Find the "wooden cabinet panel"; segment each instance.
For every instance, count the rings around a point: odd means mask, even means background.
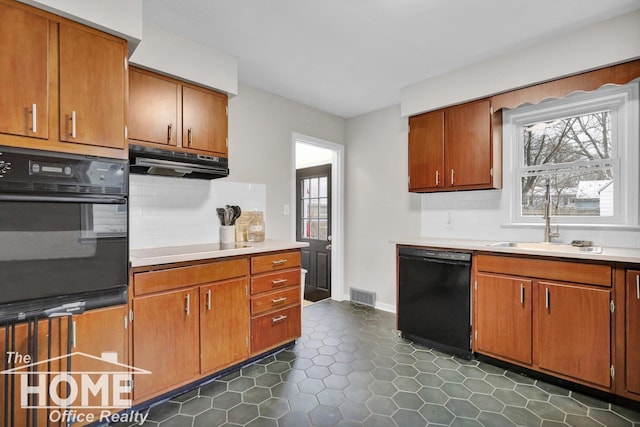
[[[59,27],[59,71],[60,141],[123,149],[125,145],[125,60],[127,51],[126,42],[72,25],[61,23]]]
[[[520,278],[482,274],[477,274],[476,302],[476,335],[475,346],[477,351],[508,360],[520,362],[528,365],[532,365],[532,281]]]
[[[127,338],[125,326],[125,319],[128,314],[127,306],[122,305],[89,311],[73,317],[72,343],[71,354],[72,375],[78,384],[82,384],[85,375],[97,384],[103,373],[124,373],[128,372],[127,343]],[[94,414],[95,419],[99,419],[102,410],[107,409],[113,402],[113,396],[110,392],[106,397],[101,392],[96,395],[88,394],[87,406],[94,406],[94,408],[77,408],[77,414],[86,419],[87,414]],[[120,394],[117,398],[124,399],[131,399],[129,395]],[[80,422],[73,425],[85,425],[89,422]],[[112,410],[116,412],[122,410],[114,407]],[[62,336],[66,335],[64,326]],[[103,398],[107,399],[105,404]],[[67,323],[63,321],[63,326]]]
[[[0,16],[2,20],[0,24],[0,73],[0,133],[42,138],[48,138],[48,128],[49,34],[49,22],[46,18],[19,8],[0,3]]]
[[[128,138],[134,140],[176,146],[180,123],[178,119],[179,89],[178,85],[171,81],[141,70],[129,68],[129,81]]]
[[[227,135],[227,117],[226,113],[227,99],[226,95],[184,86],[182,94],[183,102],[182,108],[183,116],[183,147],[226,155],[227,151],[226,141]]]
[[[267,255],[253,256],[251,259],[251,274],[255,274],[298,267],[300,266],[300,250],[292,251],[276,253]]]
[[[288,288],[280,291],[267,293],[251,298],[251,314],[255,316],[266,312],[275,310],[292,305],[300,305],[301,291],[299,286]]]
[[[251,324],[251,336],[252,354],[256,354],[286,343],[300,336],[301,334],[301,313],[300,306],[294,306],[289,308],[263,315],[252,319]]]
[[[455,187],[486,185],[491,183],[490,171],[492,166],[491,123],[490,100],[483,100],[455,106],[445,110],[445,164],[446,186]]]
[[[290,269],[292,270],[278,271],[271,274],[267,274],[251,277],[251,294],[254,295],[258,293],[270,291],[296,285],[300,285],[301,279],[301,274],[300,269]]]
[[[250,320],[248,288],[248,278],[243,278],[200,287],[200,369],[203,374],[216,371],[240,362],[248,358],[249,354],[249,342]]]
[[[610,369],[611,365],[611,317],[610,308],[611,294],[609,290],[543,282],[538,283],[538,336],[539,364],[541,369],[564,375],[607,388],[611,385]]]
[[[137,273],[134,276],[134,295],[138,296],[155,292],[167,291],[173,289],[181,288],[244,276],[249,273],[249,263],[248,258],[237,258],[239,259],[210,263],[145,272]]]
[[[501,171],[493,169],[501,168],[501,134],[493,132],[493,126],[501,127],[501,120],[494,118],[491,111],[491,99],[485,99],[409,117],[409,191],[423,192],[501,188]]]
[[[151,375],[138,375],[133,393],[136,400],[148,398],[169,390],[194,378],[199,372],[199,337],[198,328],[199,324],[198,307],[199,293],[197,287],[188,290],[178,291],[133,298],[133,366],[151,371]]]
[[[612,282],[612,269],[610,265],[570,261],[550,260],[481,254],[477,254],[476,260],[478,271],[491,272],[552,280],[589,284],[610,287]]]
[[[409,162],[409,191],[415,191],[444,186],[444,110],[438,110],[409,118],[409,144],[408,148]]]
[[[626,305],[626,335],[625,339],[626,371],[626,390],[640,395],[640,271],[636,270],[629,270],[627,274]]]
[[[33,328],[34,324],[22,323],[8,329],[0,327],[0,350],[3,356],[2,370],[9,369],[19,369],[23,366],[53,358],[59,358],[57,360],[39,365],[34,369],[38,372],[57,372],[66,368],[66,361],[64,367],[60,362],[59,356],[66,353],[66,345],[62,354],[61,341],[66,342],[66,334],[64,340],[61,339],[60,319],[38,321],[37,334]],[[14,421],[13,425],[18,426],[36,425],[40,427],[61,425],[57,423],[47,423],[47,409],[34,409],[23,408],[20,401],[22,392],[20,375],[0,375],[0,405],[4,405],[5,395],[10,403],[7,407],[2,406],[0,413],[0,423],[4,423],[4,416]],[[28,355],[32,358],[28,364],[22,357],[20,360],[12,359],[13,363],[6,367],[7,357],[6,351],[14,351],[23,356]],[[37,340],[32,340],[28,336],[37,336]],[[32,346],[37,341],[37,352]]]

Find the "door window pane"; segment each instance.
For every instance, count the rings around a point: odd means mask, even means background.
[[[308,239],[328,240],[328,202],[328,177],[321,177],[305,178],[301,180],[301,186],[302,190],[301,199],[302,212],[301,213],[302,237]]]

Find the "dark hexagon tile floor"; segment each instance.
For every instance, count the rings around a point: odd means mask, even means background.
[[[305,307],[303,313],[303,335],[294,346],[161,404],[152,407],[144,426],[212,427],[216,426],[285,427],[321,426],[412,427],[431,425],[466,426],[559,426],[640,427],[640,413],[504,370],[486,363],[459,359],[412,343],[398,337],[393,314],[349,303],[327,300]]]

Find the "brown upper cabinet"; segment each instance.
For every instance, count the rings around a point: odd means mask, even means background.
[[[490,99],[485,99],[409,117],[409,192],[425,192],[482,189],[500,188],[500,173],[496,169],[501,168],[499,151],[501,150],[500,139],[492,136],[493,124]]]
[[[127,156],[125,150],[126,88],[126,65],[127,43],[123,40],[45,12],[13,1],[0,0],[0,37],[3,41],[0,51],[0,91],[3,95],[0,99],[0,145],[5,145],[122,158]]]
[[[130,67],[129,74],[129,117],[128,138],[134,143],[148,143],[172,146],[179,150],[212,153],[223,157],[227,157],[227,134],[228,130],[227,107],[227,95],[196,86],[148,71]]]

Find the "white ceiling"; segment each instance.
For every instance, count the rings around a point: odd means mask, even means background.
[[[143,0],[143,18],[171,31],[237,57],[239,81],[244,83],[342,117],[348,118],[399,103],[400,88],[445,72],[542,41],[596,22],[640,8],[640,0]]]

